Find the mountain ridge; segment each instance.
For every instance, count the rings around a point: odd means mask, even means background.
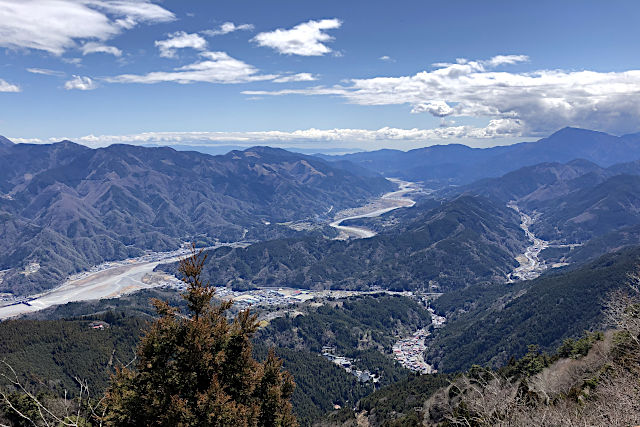
[[[406,152],[398,150],[383,150],[334,156],[321,156],[329,160],[348,160],[386,175],[417,181],[423,181],[429,185],[440,187],[450,184],[466,184],[482,178],[497,177],[522,167],[545,162],[567,162],[577,158],[582,158],[605,167],[626,161],[640,159],[640,136],[633,134],[618,137],[602,132],[570,127],[565,127],[547,137],[531,142],[523,142],[505,146],[498,146],[487,148],[474,148],[459,144],[437,145],[410,150]]]
[[[193,152],[179,152],[167,147],[151,148],[119,144],[94,150],[68,141],[45,145],[18,144],[5,148],[0,159],[0,211],[7,220],[7,232],[0,234],[0,243],[9,250],[0,255],[0,268],[16,270],[6,274],[0,289],[27,292],[56,284],[67,275],[100,262],[138,254],[145,250],[172,250],[185,240],[199,241],[206,244],[218,239],[225,241],[247,238],[254,239],[295,234],[293,230],[279,223],[304,219],[316,221],[327,212],[360,205],[375,196],[393,189],[395,185],[379,176],[360,177],[318,158],[267,147],[256,147],[240,152],[234,151],[221,157]],[[30,275],[21,274],[16,269],[30,263],[40,263],[42,270]]]

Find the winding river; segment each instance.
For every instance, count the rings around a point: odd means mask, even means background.
[[[328,225],[337,229],[341,233],[336,239],[359,238],[369,238],[375,236],[376,232],[363,227],[342,225],[344,221],[362,218],[373,218],[399,208],[415,206],[415,201],[405,196],[410,193],[418,191],[419,187],[416,183],[393,178],[386,178],[390,181],[399,186],[397,190],[384,194],[380,198],[361,207],[342,211],[336,215],[336,219]]]
[[[529,230],[534,221],[532,217],[522,212],[514,202],[511,202],[506,206],[517,211],[521,218],[521,227],[532,244],[527,247],[524,253],[516,258],[520,264],[510,275],[509,281],[522,280],[530,280],[539,276],[547,267],[544,262],[539,261],[539,256],[540,252],[549,246],[549,242],[539,238],[534,233]]]

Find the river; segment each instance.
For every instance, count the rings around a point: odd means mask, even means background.
[[[384,194],[378,199],[371,202],[364,206],[339,212],[336,216],[335,220],[328,225],[335,228],[341,233],[336,239],[359,238],[369,238],[375,236],[377,233],[364,227],[341,225],[344,221],[363,218],[371,218],[376,217],[396,209],[406,207],[411,207],[415,205],[415,201],[407,197],[407,194],[418,191],[420,188],[416,183],[392,178],[386,178],[390,181],[399,186],[397,190]]]
[[[514,202],[510,202],[507,206],[519,213],[521,220],[521,227],[532,244],[526,248],[525,252],[516,258],[520,265],[510,274],[509,281],[522,280],[530,280],[539,276],[547,267],[544,262],[539,261],[539,256],[540,252],[549,246],[549,242],[539,238],[529,229],[534,221],[532,217],[522,212]]]

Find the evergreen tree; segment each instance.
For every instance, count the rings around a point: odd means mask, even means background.
[[[253,360],[251,338],[257,328],[257,317],[247,310],[239,313],[231,323],[224,315],[233,303],[229,301],[212,306],[213,288],[201,281],[200,274],[207,256],[194,250],[191,256],[181,261],[179,269],[187,286],[184,296],[190,312],[186,315],[162,301],[153,301],[159,317],[147,332],[138,348],[136,369],[121,368],[114,377],[106,395],[107,410],[103,421],[108,425],[129,426],[162,425],[167,426],[297,426],[290,401],[294,386],[291,375],[281,370],[282,363],[271,351],[263,364]]]

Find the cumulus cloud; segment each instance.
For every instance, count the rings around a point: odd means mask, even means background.
[[[258,69],[242,61],[231,57],[226,52],[203,52],[199,54],[204,60],[176,68],[172,71],[167,72],[161,71],[141,75],[133,74],[127,74],[106,78],[106,82],[117,83],[141,83],[150,84],[164,82],[175,82],[183,84],[201,82],[227,84],[252,82],[257,81],[272,80],[281,76],[268,74],[260,74]]]
[[[0,79],[0,92],[20,92],[21,90],[19,86],[12,84],[11,84],[6,81],[2,79]]]
[[[487,60],[473,61],[460,59],[453,63],[434,64],[434,69],[407,76],[397,77],[379,77],[364,79],[352,79],[346,84],[329,87],[316,87],[270,91],[244,91],[249,95],[328,95],[341,96],[351,103],[363,105],[408,105],[414,113],[425,112],[438,117],[449,116],[483,118],[491,120],[514,120],[518,122],[522,133],[530,136],[543,135],[565,126],[576,126],[596,129],[617,133],[637,131],[637,124],[640,117],[640,70],[612,72],[552,70],[540,70],[529,72],[510,72],[494,70],[498,67],[528,61],[528,57],[521,55],[500,55]]]
[[[207,36],[215,36],[228,34],[237,31],[250,31],[254,29],[254,26],[251,24],[243,24],[237,25],[232,22],[226,22],[222,24],[216,29],[208,30],[201,31],[201,33]]]
[[[59,77],[63,77],[67,74],[65,72],[47,69],[39,68],[27,68],[26,70],[31,73],[36,74],[52,76]]]
[[[207,41],[197,33],[187,33],[183,31],[180,31],[170,34],[168,39],[160,41],[155,41],[155,45],[159,48],[161,57],[171,58],[175,57],[176,51],[177,49],[190,48],[197,50],[205,50],[207,46]]]
[[[327,30],[341,28],[342,22],[338,19],[324,19],[319,21],[310,21],[299,24],[290,29],[284,29],[280,28],[270,32],[263,32],[256,35],[252,40],[261,46],[273,48],[282,54],[308,56],[321,56],[333,51],[323,43],[333,40],[333,37],[325,32]]]
[[[118,57],[122,56],[122,51],[118,48],[114,46],[109,46],[101,43],[95,42],[88,42],[81,46],[81,50],[84,55],[95,53],[103,53],[112,55]]]
[[[449,115],[453,114],[454,110],[444,101],[433,101],[435,102],[424,103],[420,103],[414,106],[410,113],[422,113],[426,112],[436,117],[445,117]]]
[[[389,56],[385,55],[378,58],[381,60],[387,62],[395,62],[395,60]]]
[[[79,90],[86,91],[96,89],[97,87],[96,83],[89,77],[83,76],[74,75],[72,79],[66,82],[65,83],[64,88],[67,90]]]
[[[96,40],[103,42],[119,34],[124,30],[132,28],[140,23],[151,23],[166,22],[176,19],[173,13],[147,0],[0,0],[0,47],[15,49],[33,49],[49,52],[55,55],[62,55],[66,50],[76,47],[78,41]]]

